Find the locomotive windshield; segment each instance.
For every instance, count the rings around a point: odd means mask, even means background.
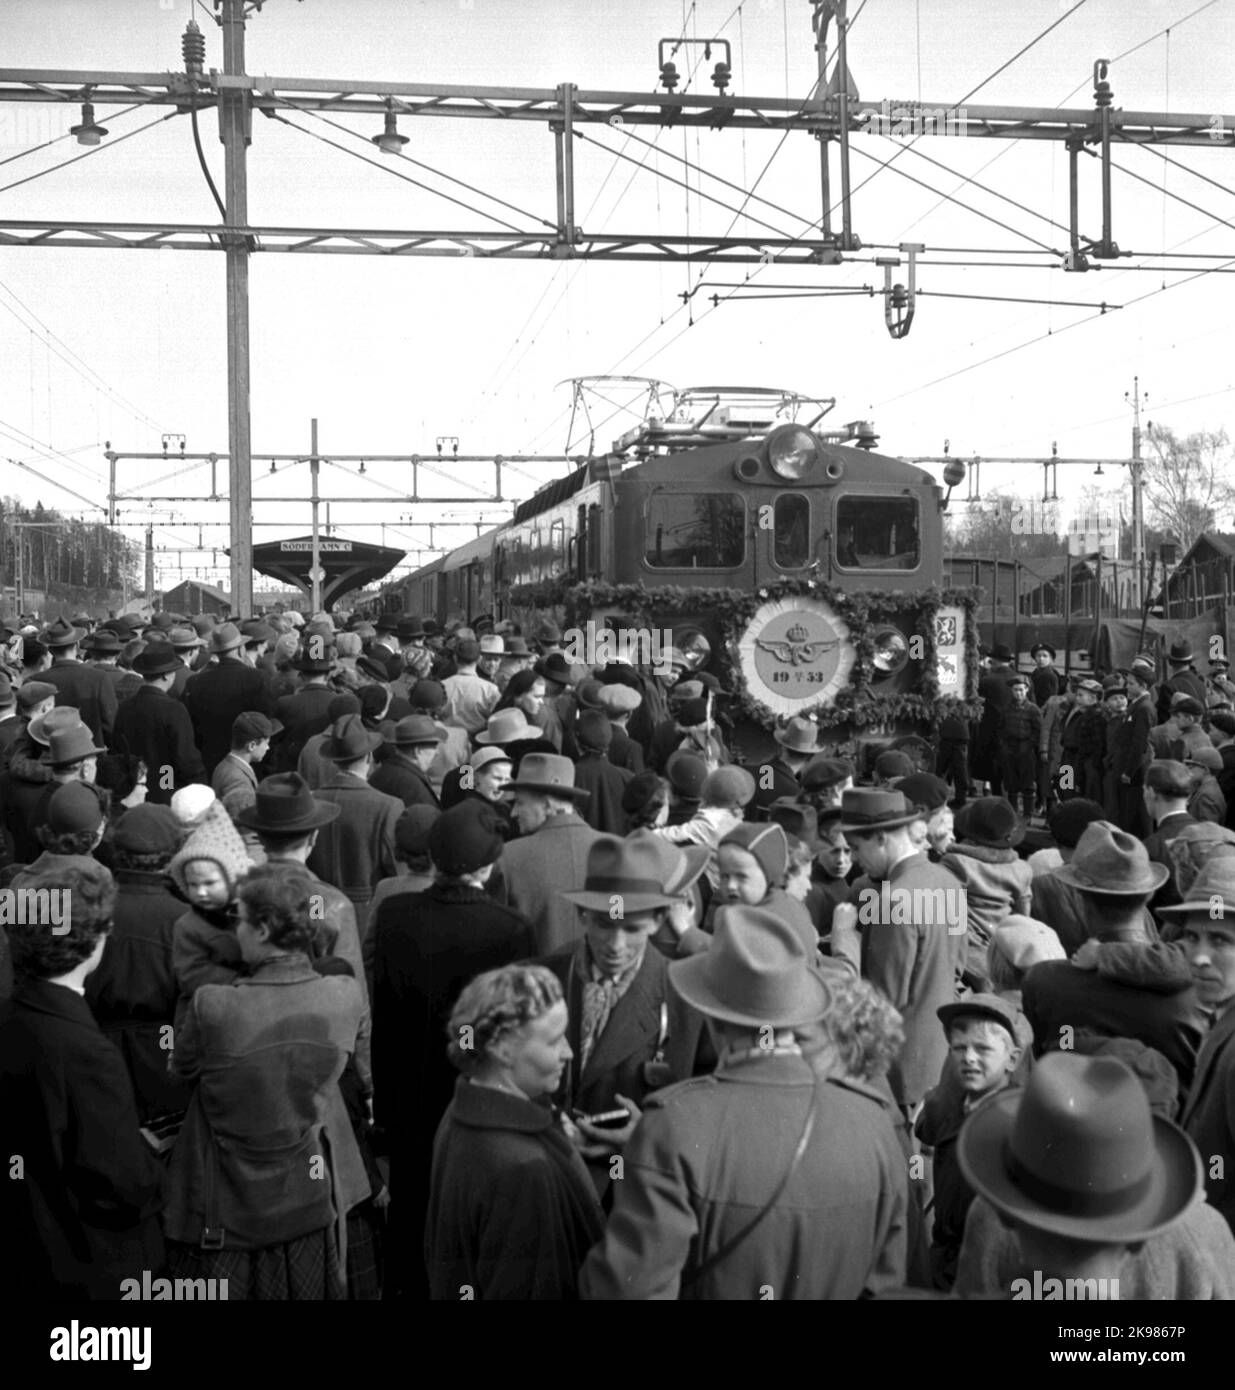
[[[920,564],[919,507],[915,498],[866,497],[846,496],[838,501],[836,512],[836,541],[835,564],[841,569],[912,570]]]
[[[703,494],[671,492],[656,490],[648,501],[645,555],[646,564],[656,568],[735,568],[745,560],[745,503],[741,497],[731,494]]]
[[[779,568],[796,569],[807,566],[809,553],[809,501],[804,495],[792,493],[778,495],[774,507],[774,561]]]

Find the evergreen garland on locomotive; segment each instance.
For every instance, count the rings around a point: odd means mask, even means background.
[[[697,388],[678,393],[666,420],[650,419],[616,441],[610,454],[588,459],[519,506],[512,520],[383,589],[383,605],[449,623],[488,613],[519,622],[526,633],[541,619],[553,619],[582,660],[588,640],[600,658],[626,643],[644,659],[662,660],[664,633],[691,669],[711,670],[731,694],[730,717],[734,754],[751,763],[771,756],[775,726],[798,714],[818,722],[821,746],[859,759],[894,743],[929,768],[943,717],[977,718],[978,648],[974,590],[942,590],[944,492],[927,472],[875,451],[870,426],[856,427],[858,448],[816,428],[831,403],[758,388]],[[823,407],[802,425],[795,418],[811,405]]]

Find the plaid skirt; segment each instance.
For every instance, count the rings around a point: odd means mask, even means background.
[[[278,1245],[251,1250],[206,1250],[181,1242],[167,1240],[167,1271],[169,1278],[227,1280],[227,1301],[316,1301],[375,1300],[381,1297],[379,1250],[374,1220],[359,1208],[348,1215],[348,1248],[346,1285],[340,1274],[334,1225]]]

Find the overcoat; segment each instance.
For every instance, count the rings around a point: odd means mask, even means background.
[[[890,916],[904,916],[895,910],[902,902],[917,921],[863,921],[863,907],[859,904],[859,922],[862,926],[862,976],[884,993],[903,1018],[905,1045],[890,1067],[888,1081],[899,1104],[913,1107],[937,1083],[948,1047],[935,1010],[955,999],[959,972],[966,950],[965,914],[957,895],[964,893],[957,879],[945,868],[931,863],[924,853],[906,857],[892,867],[888,879]],[[880,885],[871,885],[869,902],[882,920],[884,903]],[[914,908],[931,904],[932,922],[923,920],[929,913]],[[935,911],[935,903],[942,904],[942,913]]]
[[[204,985],[198,990],[176,1041],[175,1073],[197,1085],[171,1160],[165,1228],[168,1238],[197,1245],[205,1237],[220,1240],[222,1249],[253,1249],[277,1245],[332,1225],[342,1227],[347,1212],[370,1195],[370,1186],[338,1083],[355,1045],[364,1003],[362,985],[345,975],[319,976],[301,953],[266,960],[232,985]]]
[[[307,863],[312,873],[341,889],[355,906],[358,930],[363,938],[368,922],[368,905],[377,882],[396,873],[394,842],[395,826],[404,808],[402,801],[374,789],[360,777],[336,770],[314,793],[318,799],[340,805],[340,816],[319,830],[317,841]]]
[[[676,1084],[648,1098],[642,1119],[624,1153],[624,1179],[614,1183],[615,1204],[602,1240],[588,1256],[579,1282],[583,1298],[605,1300],[741,1299],[850,1299],[903,1285],[906,1267],[908,1182],[904,1157],[885,1103],[858,1082],[817,1079],[809,1062],[799,1055],[759,1054],[724,1060],[714,1074]],[[767,1215],[729,1256],[692,1283],[692,1270],[732,1239],[773,1196],[798,1147],[812,1106],[816,1118],[802,1159]]]
[[[402,800],[405,809],[418,805],[438,808],[440,803],[429,778],[405,754],[394,748],[376,769],[370,783],[371,788]]]
[[[141,759],[147,770],[147,801],[153,804],[170,804],[174,792],[184,786],[205,780],[203,759],[194,741],[192,721],[184,705],[150,684],[143,683],[142,687],[121,705],[116,716],[113,740],[116,751]],[[171,769],[171,778],[165,776],[164,769]]]
[[[463,1296],[481,1300],[574,1300],[579,1268],[590,1246],[600,1237],[604,1221],[585,1166],[547,1105],[460,1079],[434,1142],[432,1187],[424,1243],[431,1299],[456,1302]]]
[[[28,980],[18,985],[11,1001],[0,1004],[0,1143],[8,1167],[14,1154],[23,1156],[23,1178],[0,1181],[0,1222],[4,1251],[0,1281],[9,1308],[13,1299],[68,1298],[119,1299],[121,1280],[161,1270],[164,1252],[157,1217],[161,1204],[162,1170],[140,1135],[131,1082],[119,1051],[103,1037],[85,999],[64,985]]]
[[[1235,1231],[1235,1177],[1229,1172],[1235,1153],[1235,1007],[1229,1005],[1204,1038],[1197,1060],[1194,1079],[1181,1115],[1181,1123],[1200,1151],[1205,1170],[1207,1200]],[[1219,1155],[1224,1158],[1221,1176],[1214,1176],[1217,1169],[1210,1159]]]
[[[583,752],[576,761],[575,786],[590,793],[590,799],[584,804],[581,815],[593,829],[601,833],[620,836],[625,834],[627,817],[621,803],[626,786],[634,776],[628,769],[614,766],[605,753]]]
[[[221,656],[216,663],[200,671],[186,685],[183,702],[193,722],[196,737],[208,777],[230,749],[232,726],[237,716],[247,710],[274,716],[275,702],[265,675],[232,656]]]
[[[75,707],[99,744],[110,748],[118,705],[115,682],[97,668],[73,659],[56,657],[48,670],[40,674],[39,679],[57,687],[56,705]]]
[[[1165,978],[1140,985],[1075,967],[1067,961],[1045,961],[1029,968],[1022,985],[1023,1010],[1034,1031],[1036,1057],[1061,1046],[1061,1041],[1083,1029],[1109,1037],[1130,1037],[1160,1051],[1177,1070],[1181,1098],[1191,1083],[1204,1030],[1204,1016],[1191,983]]]
[[[308,685],[277,700],[275,715],[284,726],[272,749],[275,772],[297,771],[301,752],[309,738],[328,729],[330,722],[327,710],[338,694],[329,686]]]
[[[583,891],[590,847],[600,836],[573,811],[547,820],[535,833],[506,843],[500,861],[510,904],[528,920],[535,935],[537,954],[548,955],[573,944],[581,934],[576,907],[562,899],[560,893]]]
[[[97,969],[85,980],[86,997],[104,1035],[116,1045],[126,1061],[142,1121],[187,1107],[189,1096],[187,1086],[169,1074],[170,1034],[166,1031],[174,1022],[179,990],[173,966],[174,927],[186,908],[168,889],[164,875],[118,868],[115,872],[117,891],[113,926]]]

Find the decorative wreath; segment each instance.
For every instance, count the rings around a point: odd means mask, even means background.
[[[727,588],[695,588],[583,582],[558,579],[513,587],[509,600],[514,607],[554,612],[569,626],[580,626],[599,610],[616,610],[629,616],[637,626],[652,628],[677,617],[707,614],[719,619],[725,649],[721,654],[728,669],[729,687],[736,710],[767,728],[781,719],[749,686],[737,656],[737,647],[755,613],[772,599],[807,596],[824,600],[848,628],[857,654],[847,680],[829,707],[813,709],[808,716],[825,729],[847,724],[856,731],[906,721],[936,727],[947,718],[969,722],[980,718],[982,704],[976,697],[979,669],[978,632],[974,615],[978,599],[976,590],[936,587],[911,591],[848,591],[817,580],[787,579],[773,582],[753,593]],[[881,695],[874,681],[875,631],[893,621],[925,642],[922,678],[918,692]],[[945,606],[961,607],[965,614],[964,667],[961,684],[966,696],[942,695],[939,688],[935,616]]]

